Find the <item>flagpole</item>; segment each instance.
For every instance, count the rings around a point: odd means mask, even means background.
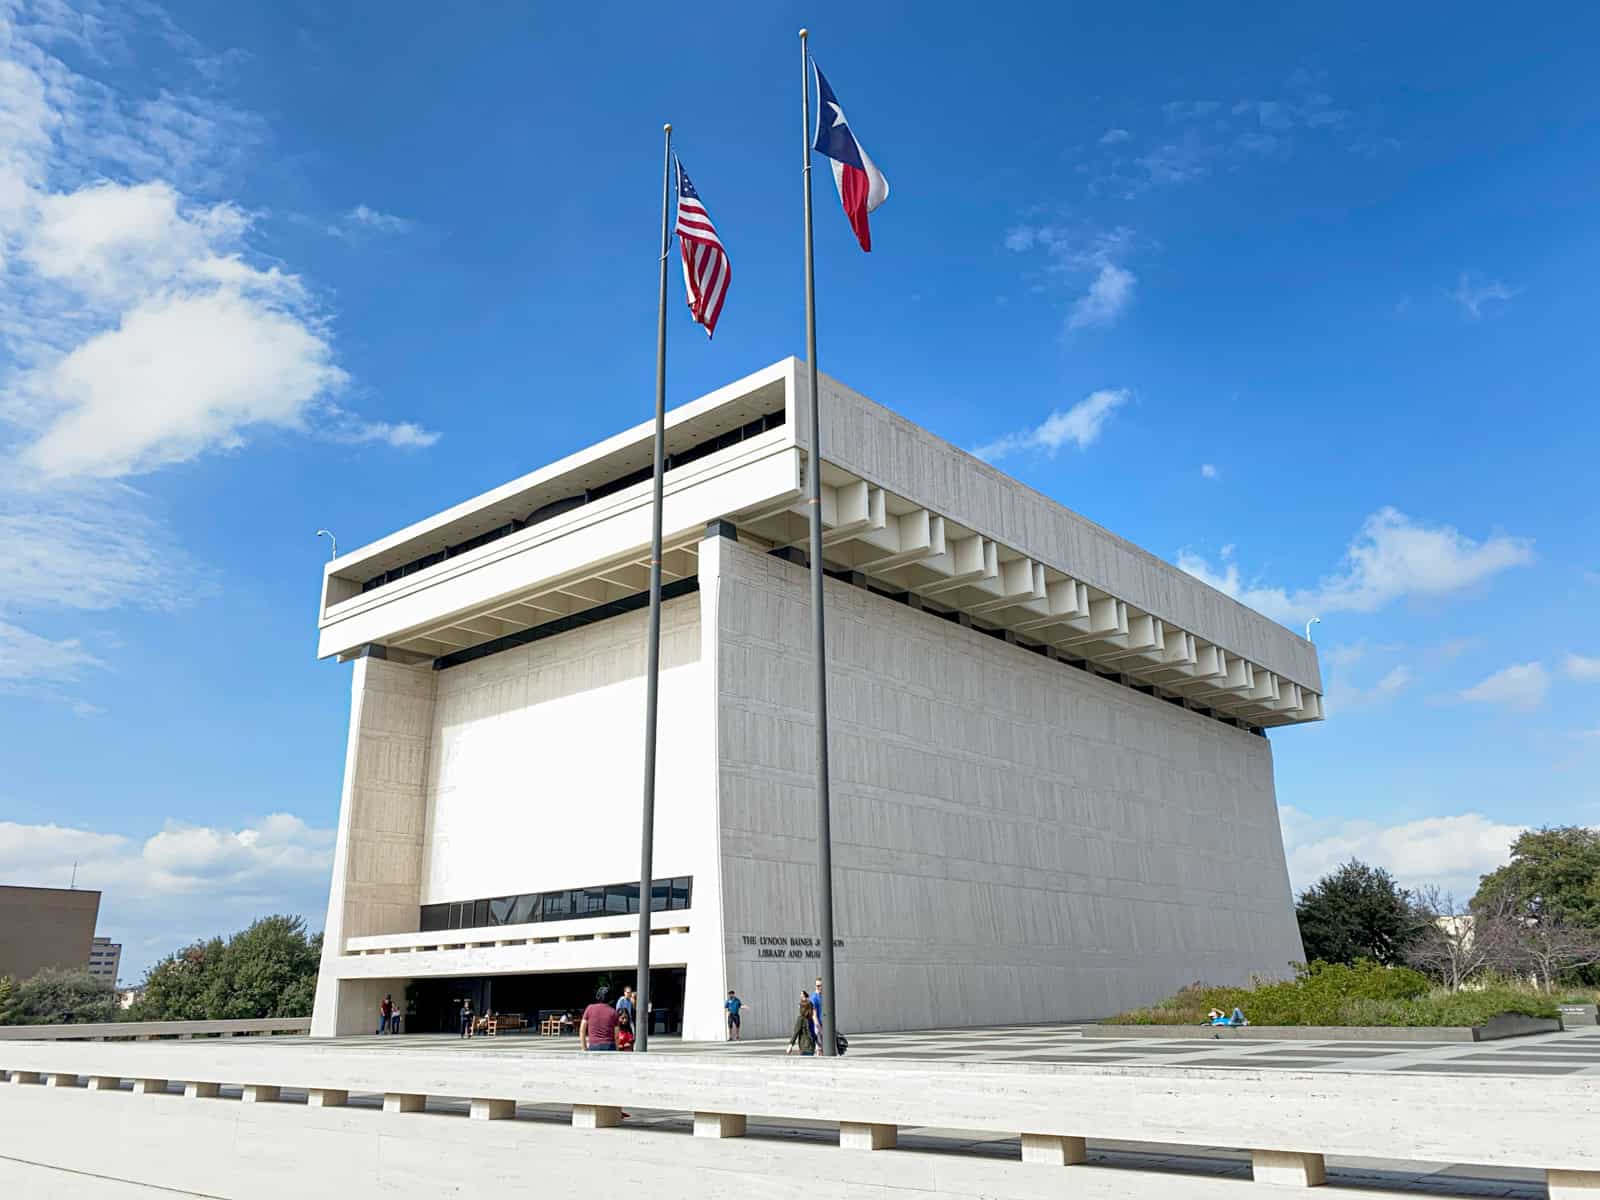
[[[638,958],[634,1020],[636,1052],[647,1052],[650,1029],[650,971],[657,730],[659,680],[665,418],[665,389],[667,276],[670,245],[671,123],[664,125],[663,185],[660,253],[652,521],[646,675],[647,679],[639,900]]]
[[[816,1052],[828,1056],[835,1055],[839,995],[835,985],[834,926],[827,706],[827,667],[824,616],[824,584],[821,493],[821,439],[815,315],[810,96],[807,43],[808,29],[799,30],[802,74],[806,337],[809,396],[809,547],[817,741],[818,894],[818,928],[823,999],[822,1042]]]

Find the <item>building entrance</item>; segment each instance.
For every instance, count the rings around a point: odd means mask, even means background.
[[[419,978],[406,987],[404,1032],[459,1032],[462,1003],[470,999],[475,1014],[499,1013],[521,1015],[536,1033],[543,1018],[570,1014],[574,1033],[584,1008],[593,1001],[598,988],[605,987],[613,1004],[624,987],[635,984],[637,972],[628,970],[465,977]],[[678,1034],[682,1030],[686,967],[651,969],[651,1004],[656,1017],[651,1032]]]

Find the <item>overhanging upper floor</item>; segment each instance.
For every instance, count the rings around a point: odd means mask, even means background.
[[[1321,683],[1315,648],[1298,635],[823,375],[823,510],[826,565],[872,587],[1086,664],[1093,669],[1259,727],[1321,719]],[[647,422],[335,560],[325,567],[318,653],[328,657],[378,642],[397,652],[435,660],[635,596],[648,586],[653,425]],[[731,520],[745,541],[781,553],[801,553],[806,545],[808,431],[801,419],[807,367],[791,357],[668,413],[663,572],[667,582],[695,574],[697,546],[709,521]]]

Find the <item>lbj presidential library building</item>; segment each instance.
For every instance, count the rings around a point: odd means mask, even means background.
[[[640,903],[652,908],[655,1028],[720,1039],[727,990],[745,999],[745,1036],[787,1035],[798,991],[816,976],[815,745],[806,542],[808,471],[821,470],[825,549],[838,989],[843,1032],[1086,1019],[1150,1002],[1190,981],[1238,982],[1301,957],[1278,820],[1268,729],[1322,718],[1319,664],[1311,643],[833,380],[821,378],[822,452],[809,445],[806,365],[790,358],[668,413],[655,880],[638,881],[653,423],[644,423],[333,560],[324,568],[319,654],[354,663],[349,735],[314,1035],[371,1033],[384,994],[409,1004],[411,1030],[453,1028],[461,1001],[535,1020],[585,1003],[598,980],[632,981]]]

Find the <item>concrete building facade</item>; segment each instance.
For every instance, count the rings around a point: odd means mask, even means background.
[[[119,974],[122,946],[118,943],[114,943],[107,937],[97,936],[93,938],[88,960],[88,970],[91,975],[115,985]]]
[[[815,975],[815,789],[804,499],[812,458],[798,413],[807,368],[792,358],[669,413],[656,881],[637,882],[652,431],[647,423],[327,564],[319,652],[353,662],[352,713],[314,1034],[370,1032],[382,996],[409,994],[414,1017],[443,1024],[458,1000],[532,1016],[568,1005],[561,984],[632,977],[639,904],[650,903],[664,1024],[698,1039],[722,1036],[722,998],[731,987],[747,1001],[746,1036],[787,1031],[798,989]],[[1087,1018],[1150,1001],[1184,983],[1281,972],[1300,954],[1274,798],[1269,728],[1321,719],[1320,672],[1310,643],[823,376],[823,472],[840,1011],[847,1031]]]
[[[101,893],[95,890],[0,886],[0,975],[22,981],[47,968],[71,970],[83,969],[89,964]]]

